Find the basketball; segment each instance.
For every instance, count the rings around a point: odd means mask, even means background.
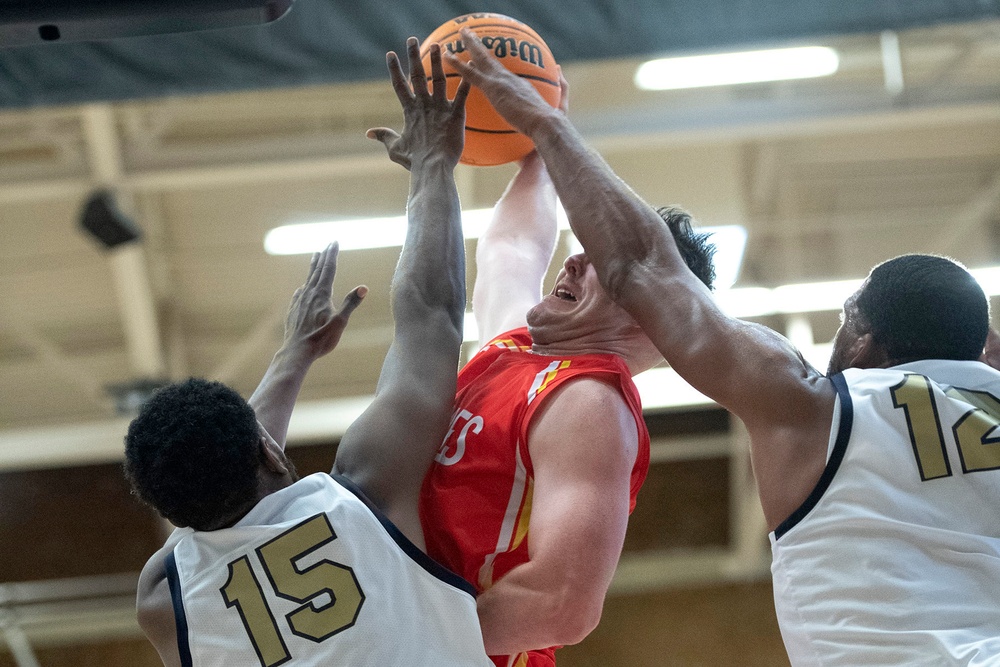
[[[491,13],[474,13],[460,16],[446,22],[430,34],[421,45],[420,54],[426,73],[430,76],[429,46],[439,42],[443,52],[450,52],[463,60],[468,60],[459,30],[464,26],[476,33],[506,68],[521,77],[528,79],[545,100],[555,108],[560,102],[559,70],[548,47],[539,35],[526,24],[504,15]],[[460,160],[464,164],[478,166],[490,166],[508,163],[522,158],[533,149],[532,141],[512,128],[493,108],[481,91],[473,87],[466,101],[466,127],[464,151]],[[461,76],[444,61],[443,65],[448,81],[447,91],[449,97],[454,97]]]

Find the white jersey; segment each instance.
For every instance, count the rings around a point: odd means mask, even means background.
[[[850,369],[831,379],[839,393],[826,469],[808,500],[771,534],[775,603],[780,629],[794,667],[875,665],[891,667],[1000,666],[1000,377],[1000,373],[980,363],[932,360],[873,370]]]
[[[318,472],[264,498],[232,528],[210,531],[179,529],[180,540],[166,559],[167,576],[174,608],[182,666],[315,666],[386,667],[394,665],[492,667],[484,649],[472,586],[432,560],[410,542],[347,480]]]

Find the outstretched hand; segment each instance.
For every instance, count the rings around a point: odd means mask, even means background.
[[[397,53],[387,53],[387,64],[392,84],[404,112],[404,128],[401,135],[389,128],[375,128],[368,130],[367,136],[384,144],[391,160],[409,169],[417,161],[439,153],[453,166],[457,163],[464,149],[465,103],[471,85],[463,78],[452,101],[447,98],[447,81],[443,70],[440,44],[430,44],[431,84],[429,91],[425,71],[420,58],[418,43],[415,37],[407,39],[407,50],[410,84],[403,74]]]
[[[469,61],[464,62],[449,52],[443,56],[450,66],[462,75],[463,79],[480,89],[498,113],[513,127],[530,138],[534,129],[543,119],[556,112],[527,79],[522,78],[511,72],[484,46],[480,38],[467,27],[460,30],[466,51],[470,56]],[[564,99],[568,101],[566,93],[565,79],[560,76],[560,83]]]
[[[368,288],[364,286],[355,287],[345,298],[339,309],[334,310],[331,303],[332,286],[336,272],[339,244],[335,242],[322,251],[313,255],[307,279],[304,285],[296,290],[292,298],[285,324],[284,348],[300,351],[315,359],[332,351],[339,342],[351,315],[367,294]]]

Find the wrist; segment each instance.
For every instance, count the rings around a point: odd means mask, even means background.
[[[439,149],[432,149],[424,153],[416,153],[411,156],[410,165],[410,169],[411,173],[417,171],[426,171],[431,172],[444,171],[449,172],[454,170],[458,162],[460,156],[456,155],[451,155]]]
[[[294,342],[286,341],[282,346],[275,354],[272,361],[272,365],[290,370],[300,369],[305,370],[316,360],[317,356],[310,349],[308,345],[302,342]]]
[[[524,134],[533,140],[537,144],[538,138],[560,131],[559,129],[564,123],[568,123],[568,119],[565,114],[559,109],[545,105],[539,105],[538,113],[536,114],[525,123],[525,130]]]

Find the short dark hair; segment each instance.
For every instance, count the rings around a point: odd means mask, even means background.
[[[871,272],[856,302],[860,314],[876,341],[885,349],[890,361],[897,363],[926,359],[975,360],[982,354],[989,327],[989,303],[981,286],[962,265],[946,257],[922,254],[911,254],[897,257],[876,266]]]
[[[671,231],[680,254],[691,271],[711,290],[716,276],[713,259],[716,249],[709,241],[711,234],[707,233],[696,233],[692,226],[693,219],[690,213],[678,206],[664,206],[656,210]]]
[[[221,527],[221,522],[238,518],[241,511],[256,501],[258,486],[258,469],[262,454],[259,445],[260,433],[254,410],[237,392],[221,383],[192,378],[160,389],[146,402],[129,426],[125,441],[125,474],[136,495],[176,525],[208,530]]]

